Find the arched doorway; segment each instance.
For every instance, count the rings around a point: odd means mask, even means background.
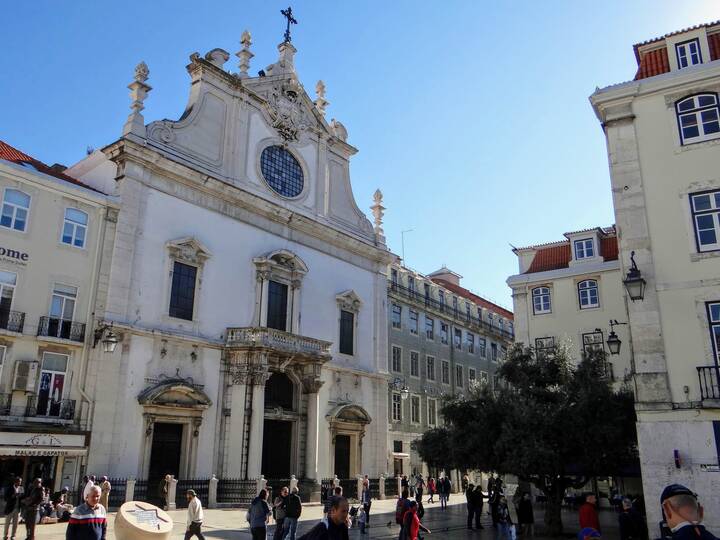
[[[271,479],[288,479],[292,473],[298,473],[292,469],[296,453],[294,442],[296,438],[295,434],[297,430],[297,404],[295,384],[285,372],[273,372],[265,384],[265,403],[262,460],[261,470],[264,476]]]
[[[362,473],[362,442],[365,432],[365,426],[371,422],[371,418],[365,409],[359,405],[353,404],[343,404],[334,408],[326,417],[329,423],[332,444],[331,453],[333,460],[331,472],[335,474],[340,478],[353,478]]]

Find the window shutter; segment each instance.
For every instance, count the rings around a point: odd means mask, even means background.
[[[18,361],[15,365],[15,371],[13,383],[13,390],[16,390],[30,392],[34,391],[35,383],[37,378],[38,362],[34,361]]]

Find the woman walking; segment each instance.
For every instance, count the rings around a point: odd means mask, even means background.
[[[362,487],[361,502],[362,503],[365,516],[365,523],[366,527],[369,527],[370,523],[371,494],[370,489],[368,476],[366,475],[363,481]]]
[[[434,503],[434,497],[436,489],[436,485],[434,477],[430,477],[428,481],[427,486],[429,494],[428,503]]]

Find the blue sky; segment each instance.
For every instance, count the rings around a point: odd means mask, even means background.
[[[504,305],[512,306],[505,279],[518,269],[509,244],[518,246],[561,239],[563,232],[613,222],[604,137],[587,99],[595,88],[632,79],[636,69],[632,44],[684,27],[720,18],[720,10],[713,0],[686,2],[653,0],[573,1],[369,1],[363,2],[297,0],[291,5],[300,24],[292,30],[298,74],[313,98],[315,82],[322,78],[327,85],[328,117],[342,121],[349,131],[349,141],[359,149],[350,166],[358,206],[367,212],[375,188],[383,189],[386,209],[385,231],[391,249],[400,254],[401,230],[414,229],[405,235],[406,262],[426,274],[445,264],[464,276],[463,285]],[[285,27],[279,11],[287,1],[214,1],[154,0],[117,2],[55,1],[13,2],[3,10],[4,75],[0,90],[0,138],[44,161],[71,164],[82,158],[88,146],[98,148],[117,139],[130,108],[127,88],[135,65],[142,59],[149,65],[151,91],[144,114],[147,121],[181,116],[189,90],[186,66],[189,54],[219,47],[235,54],[242,31],[247,28],[254,35],[252,73],[275,61]],[[233,55],[227,66],[235,71],[237,60]]]

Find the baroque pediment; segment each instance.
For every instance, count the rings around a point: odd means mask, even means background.
[[[166,246],[170,254],[173,258],[197,264],[201,264],[211,257],[211,252],[198,240],[193,237],[185,237],[167,242]]]

